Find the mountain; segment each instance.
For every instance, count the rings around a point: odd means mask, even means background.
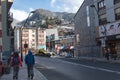
[[[74,22],[74,15],[76,14],[64,12],[55,12],[56,16],[58,16],[60,18],[64,19],[66,21],[70,22]]]
[[[42,20],[46,20],[47,18],[51,18],[49,22],[47,23],[53,24],[51,23],[55,24],[57,20],[58,21],[63,21],[61,22],[65,24],[66,23],[74,23],[74,15],[76,14],[64,12],[53,12],[48,10],[42,9],[37,9],[36,8],[35,13],[31,14],[33,15],[29,17],[28,22],[33,21],[35,21],[37,23],[41,22]],[[26,21],[25,20],[21,22],[22,24]],[[52,19],[55,18],[54,20]]]

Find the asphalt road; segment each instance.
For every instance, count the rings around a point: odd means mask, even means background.
[[[40,57],[36,57],[36,68],[49,80],[120,80],[120,65],[118,64],[107,63],[97,62],[82,60],[71,59],[61,58],[50,58]]]

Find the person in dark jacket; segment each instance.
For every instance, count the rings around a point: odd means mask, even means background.
[[[28,75],[28,79],[31,79],[32,80],[34,75],[34,70],[33,69],[35,62],[34,56],[32,52],[30,51],[32,50],[28,50],[28,53],[25,57],[25,62],[27,66]]]

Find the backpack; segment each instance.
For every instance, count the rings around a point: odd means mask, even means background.
[[[13,65],[19,65],[19,62],[18,57],[14,57],[13,60]]]

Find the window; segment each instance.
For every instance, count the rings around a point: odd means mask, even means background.
[[[35,37],[34,33],[32,36],[33,37]]]
[[[32,41],[35,41],[33,38]]]
[[[114,0],[114,4],[120,3],[120,0]]]
[[[23,37],[28,37],[28,34],[23,34]]]
[[[35,44],[32,44],[32,46],[35,46]]]
[[[98,2],[98,10],[103,9],[105,9],[105,4],[104,0],[100,0],[102,1]]]
[[[28,32],[28,30],[26,29],[22,30],[25,32]]]
[[[120,7],[116,9],[115,10],[115,18],[116,20],[120,20]]]
[[[36,30],[32,30],[32,33],[36,32],[34,31]]]
[[[106,14],[103,14],[99,16],[99,24],[102,25],[106,23],[107,23],[107,21]]]

